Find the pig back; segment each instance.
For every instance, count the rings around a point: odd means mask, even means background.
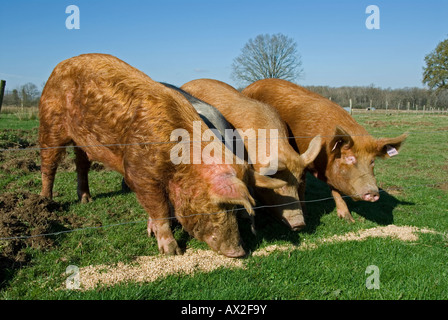
[[[62,123],[63,130],[76,145],[83,148],[90,160],[99,161],[123,174],[123,156],[127,149],[150,151],[154,157],[169,159],[167,152],[173,146],[169,144],[171,132],[178,127],[191,130],[193,121],[200,121],[199,117],[191,106],[179,96],[153,80],[142,72],[113,56],[101,54],[85,54],[63,61],[53,71],[45,87],[41,98],[40,111],[41,128],[47,128]]]
[[[354,120],[347,111],[337,104],[321,96],[302,87],[285,80],[277,79],[265,79],[253,83],[244,89],[242,93],[247,96],[273,106],[278,112],[287,125],[288,129],[295,139],[295,146],[301,154],[306,151],[312,138],[318,135],[322,137],[323,142],[327,145],[332,140],[335,133],[336,125],[344,128],[349,134],[357,136],[368,135],[367,131]],[[322,153],[326,152],[324,147]]]
[[[231,86],[223,82],[212,79],[199,79],[188,82],[181,88],[204,101],[211,104],[220,111],[227,121],[229,121],[233,127],[244,130],[251,128],[276,129],[280,129],[280,134],[286,134],[286,129],[283,122],[280,120],[280,116],[276,110],[253,99],[249,99]]]

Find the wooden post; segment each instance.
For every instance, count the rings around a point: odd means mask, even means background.
[[[0,83],[0,112],[1,114],[1,109],[3,100],[4,92],[6,84],[6,81],[5,80],[1,80]]]
[[[350,111],[350,115],[352,115],[352,99],[349,99]]]
[[[388,110],[388,102],[387,99],[385,105],[386,110],[386,114]]]

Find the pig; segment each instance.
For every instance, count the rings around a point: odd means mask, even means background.
[[[287,125],[295,138],[292,142],[296,150],[303,152],[308,146],[313,136],[320,135],[324,142],[324,147],[309,168],[310,172],[329,185],[333,197],[335,201],[338,217],[354,223],[353,218],[341,194],[349,196],[356,201],[360,200],[374,202],[378,200],[380,196],[374,173],[375,157],[388,158],[396,154],[407,136],[406,132],[398,137],[375,139],[340,106],[334,102],[289,81],[274,78],[259,80],[246,87],[242,92],[247,96],[268,104],[276,108]]]
[[[298,191],[302,186],[302,178],[305,168],[313,161],[320,151],[321,147],[321,137],[315,137],[310,144],[308,149],[299,155],[288,142],[288,135],[286,126],[277,111],[272,107],[268,105],[247,97],[231,86],[223,82],[212,79],[196,79],[185,84],[180,88],[217,108],[232,126],[244,132],[249,129],[254,129],[259,142],[269,145],[265,149],[271,150],[270,145],[274,142],[277,146],[276,154],[269,155],[277,164],[277,172],[273,172],[273,177],[287,182],[287,186],[277,189],[255,188],[255,193],[262,203],[268,206],[275,217],[284,223],[292,230],[302,230],[306,224]],[[256,172],[266,173],[273,162],[259,161],[259,148],[249,148],[250,138],[244,140],[249,158],[254,162],[253,166]],[[258,129],[275,129],[278,133],[278,137],[264,139],[259,134]]]
[[[212,158],[198,164],[184,163],[174,164],[171,157],[173,145],[171,134],[180,127],[190,133],[195,122],[203,123],[198,114],[183,96],[167,88],[118,58],[105,54],[84,54],[60,62],[51,73],[42,93],[39,106],[39,138],[41,162],[42,186],[41,195],[51,198],[57,167],[65,152],[67,146],[74,144],[75,160],[78,181],[77,194],[82,203],[91,200],[88,182],[88,172],[91,161],[97,161],[123,175],[126,183],[136,195],[138,201],[149,215],[148,231],[155,234],[161,254],[183,254],[170,229],[170,221],[175,218],[190,235],[208,244],[212,250],[229,257],[241,257],[245,255],[238,228],[235,211],[237,206],[242,206],[252,215],[254,201],[245,184],[263,185],[273,188],[279,187],[274,180],[259,175],[248,166],[232,164],[221,164],[220,159]],[[209,143],[201,142],[199,146],[201,150]],[[170,216],[170,206],[173,207],[174,217]],[[206,129],[205,123],[199,128]]]

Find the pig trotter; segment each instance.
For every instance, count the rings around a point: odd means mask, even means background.
[[[335,190],[332,190],[331,192],[336,204],[337,214],[339,218],[344,219],[349,222],[354,223],[355,221],[350,213],[349,209],[348,209],[347,205],[340,194],[340,193]]]
[[[183,253],[181,249],[179,247],[176,241],[176,240],[173,239],[173,240],[167,243],[162,243],[160,247],[159,246],[159,251],[161,254],[172,255],[182,255]]]
[[[91,198],[90,194],[86,193],[82,193],[84,194],[78,196],[81,203],[84,204],[91,202],[92,202],[92,198]]]
[[[78,182],[77,191],[78,197],[81,203],[85,204],[92,201],[91,195],[90,195],[88,179],[88,174],[91,164],[85,151],[78,147],[74,147],[75,158],[75,162],[77,174],[77,184]]]
[[[342,212],[338,210],[337,213],[338,211],[338,217],[347,221],[351,223],[354,223],[355,221],[351,214],[348,211]]]

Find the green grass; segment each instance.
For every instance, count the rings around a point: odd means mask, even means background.
[[[156,239],[147,237],[145,220],[147,215],[137,202],[134,194],[121,192],[121,175],[107,170],[91,171],[89,177],[94,202],[83,205],[77,202],[76,175],[68,164],[65,169],[58,171],[55,184],[55,201],[61,203],[64,209],[62,215],[75,215],[83,219],[83,226],[102,228],[85,230],[54,236],[55,247],[45,250],[27,248],[26,252],[30,257],[30,262],[20,268],[6,270],[7,275],[0,287],[0,299],[258,299],[448,299],[448,239],[440,234],[421,234],[418,241],[408,242],[387,238],[372,238],[361,242],[353,241],[323,244],[312,250],[293,250],[261,257],[253,256],[244,259],[245,269],[228,269],[222,267],[212,272],[198,272],[194,275],[171,275],[151,283],[123,283],[110,287],[101,287],[90,291],[61,290],[67,277],[64,273],[68,265],[84,266],[102,264],[131,263],[136,256],[158,255]],[[448,131],[448,116],[364,114],[354,116],[375,137],[394,136],[406,131],[411,133],[398,156],[387,160],[378,160],[375,169],[378,185],[384,190],[378,203],[346,201],[357,223],[351,224],[337,218],[334,201],[330,200],[308,203],[307,227],[302,232],[291,232],[259,211],[257,217],[258,236],[253,236],[246,221],[241,222],[242,235],[247,249],[253,251],[274,244],[316,243],[321,239],[362,229],[391,224],[430,228],[444,234],[448,229]],[[13,159],[32,158],[40,162],[35,151],[14,151],[14,154],[0,154],[0,193],[25,191],[40,193],[40,171],[25,172],[19,169],[7,170],[4,165]],[[38,124],[37,120],[25,120],[0,118],[0,133],[7,129],[17,130],[16,136],[26,137],[32,145],[37,139],[30,138]],[[314,200],[330,197],[330,192],[324,184],[310,177],[306,200]],[[181,245],[190,248],[209,249],[205,244],[189,237],[180,227],[175,226],[175,236]],[[380,271],[380,290],[366,289],[366,267],[376,265]],[[70,164],[74,154],[70,150],[65,163]],[[107,227],[124,222],[133,223]]]
[[[32,120],[21,120],[15,116],[13,115],[8,114],[6,115],[2,114],[1,116],[0,114],[0,130],[11,129],[16,129],[29,130],[34,128],[38,128],[40,122],[36,119]]]

